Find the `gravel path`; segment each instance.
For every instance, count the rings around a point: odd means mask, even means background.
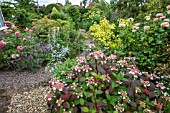
[[[9,111],[8,109],[7,113],[48,113],[46,100],[44,98],[46,94],[47,94],[49,90],[49,86],[43,87],[41,86],[35,89],[32,89],[32,90],[21,93],[22,94],[18,93],[14,94],[11,100],[11,104],[8,107]]]
[[[44,99],[45,96],[48,92],[50,88],[48,82],[51,77],[52,79],[52,75],[50,73],[46,73],[44,67],[42,67],[36,72],[35,73],[26,71],[22,72],[10,71],[9,72],[5,71],[0,71],[0,89],[4,89],[7,92],[5,96],[9,99],[8,100],[2,101],[3,100],[1,95],[5,95],[4,94],[0,94],[0,104],[3,104],[10,101],[10,105],[7,106],[8,108],[8,109],[7,113],[48,113],[47,110],[47,105],[45,100]],[[6,111],[1,111],[2,108],[0,106],[0,113],[6,113]],[[5,106],[6,107],[6,105],[2,106],[4,107]]]
[[[36,72],[35,73],[26,71],[22,72],[11,71],[7,72],[9,71],[0,71],[0,88],[12,89],[17,90],[19,89],[20,90],[23,88],[30,87],[34,87],[32,86],[38,85],[42,83],[46,82],[50,79],[52,75],[48,73],[45,72],[45,68],[43,67],[41,68]]]

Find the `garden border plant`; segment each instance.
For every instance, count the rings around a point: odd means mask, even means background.
[[[155,74],[150,74],[147,72],[140,72],[137,66],[136,67],[135,57],[120,57],[117,53],[113,54],[104,54],[101,50],[96,51],[92,49],[95,45],[93,44],[89,44],[89,50],[85,56],[81,56],[77,58],[77,64],[67,71],[67,68],[60,73],[57,74],[55,78],[50,81],[51,85],[51,90],[46,96],[47,101],[49,109],[51,109],[51,112],[72,112],[76,113],[85,112],[91,113],[102,112],[114,113],[123,112],[144,112],[148,113],[155,112],[161,112],[162,106],[162,100],[169,100],[170,98],[163,96],[165,87],[163,83],[157,82],[161,79]]]

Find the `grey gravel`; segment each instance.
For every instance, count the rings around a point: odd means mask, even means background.
[[[47,108],[47,104],[45,99],[44,98],[47,93],[48,93],[50,89],[49,86],[43,87],[44,86],[40,86],[40,87],[33,89],[32,90],[21,93],[22,94],[18,93],[14,94],[12,98],[11,99],[11,103],[8,107],[9,111],[8,109],[7,113],[47,113],[49,112]]]
[[[48,81],[53,77],[52,74],[48,73],[45,72],[45,68],[43,67],[41,67],[38,71],[34,73],[35,72],[23,71],[25,72],[7,71],[0,71],[0,89],[4,89],[8,91],[10,93],[11,97],[10,104],[8,107],[8,113],[48,113],[47,108],[48,108],[47,105],[46,101],[44,98],[50,89],[50,87]]]
[[[22,72],[10,71],[0,71],[0,88],[11,89],[20,89],[28,87],[32,87],[48,81],[52,76],[50,73],[46,73],[44,67],[41,68],[36,72],[35,73],[27,71]]]

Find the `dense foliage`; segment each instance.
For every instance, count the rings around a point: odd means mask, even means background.
[[[50,81],[51,85],[51,92],[46,95],[46,99],[48,100],[48,105],[52,112],[72,112],[79,113],[86,112],[90,113],[103,112],[107,112],[111,113],[116,112],[116,113],[121,112],[132,112],[137,111],[137,112],[141,111],[148,112],[154,112],[158,111],[161,112],[162,106],[162,100],[170,98],[163,95],[166,87],[160,82],[155,82],[160,79],[156,74],[150,74],[147,72],[141,72],[136,65],[135,57],[121,57],[117,54],[112,54],[104,53],[99,50],[97,51],[92,49],[96,45],[92,44],[88,44],[89,48],[87,54],[83,56],[78,57],[75,63],[75,60],[64,63],[62,67],[64,66],[63,71],[60,67],[60,74],[57,70],[56,77]]]
[[[0,69],[8,70],[12,69],[21,70],[29,70],[33,71],[39,67],[45,64],[46,70],[54,74],[54,78],[50,82],[51,91],[46,96],[48,108],[53,112],[68,113],[68,112],[83,113],[87,112],[88,113],[113,113],[124,112],[129,113],[134,112],[144,113],[169,112],[170,106],[170,86],[169,82],[170,76],[170,42],[169,38],[170,28],[169,21],[170,9],[169,0],[112,0],[109,5],[105,0],[90,0],[88,8],[86,8],[88,0],[82,0],[83,8],[74,6],[67,0],[65,6],[64,6],[59,3],[47,5],[45,8],[37,9],[34,6],[38,4],[33,0],[15,0],[17,3],[4,2],[1,6],[5,19],[9,19],[13,22],[6,21],[4,22],[9,28],[4,30],[0,37]],[[88,39],[83,39],[84,35],[86,37],[91,37]],[[96,44],[89,43],[93,41]],[[88,42],[87,46],[84,45]]]

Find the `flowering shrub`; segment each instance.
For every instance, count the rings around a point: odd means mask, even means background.
[[[168,55],[169,47],[169,40],[168,36],[169,32],[169,20],[167,17],[168,15],[164,13],[158,13],[155,15],[147,15],[144,22],[129,24],[131,25],[125,24],[127,26],[123,27],[118,27],[117,30],[117,35],[121,40],[122,45],[120,49],[121,52],[127,55],[135,56],[137,57],[137,61],[139,62],[141,66],[140,69],[144,70],[150,68],[150,70],[152,70],[156,67],[158,63],[162,63],[167,61],[169,59]]]
[[[108,46],[112,48],[117,48],[121,45],[120,43],[120,39],[116,37],[113,31],[113,28],[114,30],[116,26],[114,25],[116,24],[109,24],[109,21],[104,18],[105,19],[101,20],[99,24],[96,23],[91,26],[89,30],[89,31],[93,37],[94,40],[99,41],[99,42],[105,44],[103,45]]]
[[[8,25],[9,29],[5,29],[4,32],[5,33],[2,37],[2,39],[0,42],[0,54],[1,52],[0,58],[1,62],[0,63],[0,68],[3,69],[18,69],[16,70],[29,69],[34,70],[36,69],[45,61],[49,51],[48,47],[36,37],[36,26],[33,27],[29,29],[30,28],[26,28],[24,32],[20,32],[14,24],[7,22],[4,23],[7,25]]]
[[[135,112],[142,111],[147,113],[156,112],[161,112],[162,106],[163,108],[162,99],[166,99],[169,100],[169,97],[163,96],[164,90],[166,88],[163,83],[159,82],[160,78],[155,74],[150,74],[147,72],[141,72],[136,65],[135,57],[120,57],[117,53],[113,54],[103,53],[101,50],[95,51],[92,49],[95,45],[89,43],[89,50],[85,56],[81,56],[77,58],[77,64],[70,68],[65,68],[61,73],[57,73],[56,78],[54,78],[50,81],[51,85],[51,90],[46,96],[47,101],[49,109],[51,109],[51,112],[72,112],[77,113],[86,112],[90,113],[103,112],[107,112],[111,113],[116,112],[116,113],[121,112],[132,112],[137,111]]]

